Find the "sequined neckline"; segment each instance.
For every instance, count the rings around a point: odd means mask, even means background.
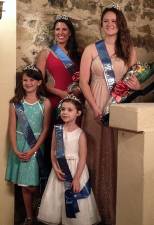
[[[31,103],[27,101],[24,99],[23,98],[23,103],[25,103],[29,105],[34,105],[38,103],[40,101],[38,100],[33,103]]]

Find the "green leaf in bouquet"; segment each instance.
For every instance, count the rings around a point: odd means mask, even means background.
[[[138,72],[136,76],[137,76],[137,80],[138,79],[140,83],[142,83],[146,80],[150,78],[154,73],[154,63],[150,63],[152,64],[145,64],[141,65],[144,67],[144,70],[140,72]]]

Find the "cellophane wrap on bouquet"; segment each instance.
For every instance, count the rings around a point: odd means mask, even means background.
[[[103,124],[106,125],[108,124],[109,117],[109,113],[110,105],[113,104],[122,103],[125,99],[125,102],[127,102],[127,98],[132,91],[133,90],[130,90],[126,83],[130,78],[133,75],[135,75],[139,81],[141,83],[142,83],[149,78],[151,77],[154,72],[154,63],[150,64],[144,63],[138,63],[130,67],[130,68],[124,76],[123,79],[118,81],[114,86],[111,92],[111,96],[106,105],[103,115]]]
[[[81,90],[79,86],[79,72],[75,72],[72,77],[73,83],[68,86],[68,92],[69,94],[73,93],[75,96],[79,96],[81,92]]]

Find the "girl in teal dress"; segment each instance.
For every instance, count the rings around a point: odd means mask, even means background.
[[[10,100],[9,115],[9,136],[11,147],[11,149],[9,153],[8,162],[6,173],[6,180],[18,185],[22,187],[22,193],[27,216],[25,220],[24,225],[33,225],[32,199],[32,195],[36,192],[39,185],[39,166],[38,161],[36,156],[38,151],[42,151],[42,145],[46,136],[48,129],[49,125],[50,111],[50,104],[49,100],[43,97],[44,87],[42,75],[41,71],[34,65],[30,65],[25,68],[21,74],[20,79],[15,90],[15,96]],[[28,130],[29,128],[32,132],[33,138],[29,137],[26,133],[30,133]],[[32,139],[33,144],[30,143]]]

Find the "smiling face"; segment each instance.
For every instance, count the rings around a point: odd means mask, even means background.
[[[60,114],[61,118],[64,122],[65,123],[75,123],[77,118],[77,117],[81,115],[81,111],[77,110],[76,106],[71,102],[63,102],[62,105]]]
[[[60,44],[66,45],[70,36],[71,36],[71,33],[67,25],[63,22],[57,22],[55,26],[54,35],[55,33],[55,39],[59,45]]]
[[[114,12],[110,11],[106,12],[102,19],[102,28],[106,36],[116,36],[118,32],[118,30],[116,18],[116,14]]]
[[[39,81],[32,78],[26,75],[26,74],[27,73],[23,74],[22,82],[23,88],[24,89],[26,93],[32,93],[37,91],[38,85],[39,87],[42,81],[40,79]]]

